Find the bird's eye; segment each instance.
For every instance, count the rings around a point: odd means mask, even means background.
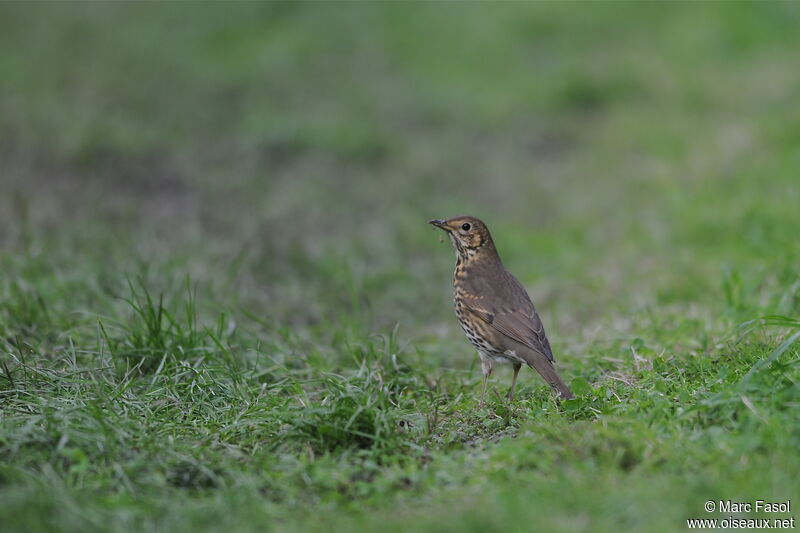
[[[471,227],[470,223],[464,223],[461,227],[462,230],[465,231],[469,231]]]

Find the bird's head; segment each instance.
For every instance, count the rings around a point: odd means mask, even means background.
[[[435,219],[429,221],[430,224],[443,230],[449,235],[459,257],[466,260],[484,251],[490,251],[496,254],[491,236],[485,224],[477,218],[465,215],[461,215],[444,220]]]

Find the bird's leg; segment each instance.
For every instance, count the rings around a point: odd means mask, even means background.
[[[479,407],[483,408],[485,401],[485,397],[487,389],[488,379],[492,372],[492,362],[491,358],[487,356],[482,353],[479,353],[481,361],[481,366],[483,374],[483,386]]]
[[[519,372],[521,368],[521,363],[514,363],[513,370],[513,374],[512,383],[508,395],[509,402],[513,402],[514,398],[515,388]]]

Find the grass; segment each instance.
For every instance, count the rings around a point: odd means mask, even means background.
[[[443,530],[683,531],[687,518],[724,517],[702,510],[706,500],[798,500],[800,311],[800,209],[796,56],[798,11],[793,4],[575,5],[270,4],[214,5],[22,5],[0,5],[0,67],[6,84],[0,98],[0,518],[4,531]],[[426,224],[427,219],[471,213],[488,221],[505,264],[527,285],[548,329],[560,370],[578,398],[558,404],[534,372],[523,371],[513,405],[501,400],[511,376],[503,367],[491,377],[488,405],[479,409],[480,370],[451,313],[452,252]]]

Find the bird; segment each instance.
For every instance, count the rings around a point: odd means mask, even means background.
[[[518,374],[523,364],[537,371],[562,399],[575,398],[554,367],[555,360],[541,320],[525,288],[504,266],[486,224],[476,217],[461,215],[444,220],[438,219],[429,220],[430,224],[445,231],[450,238],[457,254],[453,280],[455,313],[466,336],[479,353],[483,377],[483,386],[479,407],[484,405],[488,379],[492,372],[493,361],[509,361],[513,366],[513,378],[507,397],[512,403]]]

